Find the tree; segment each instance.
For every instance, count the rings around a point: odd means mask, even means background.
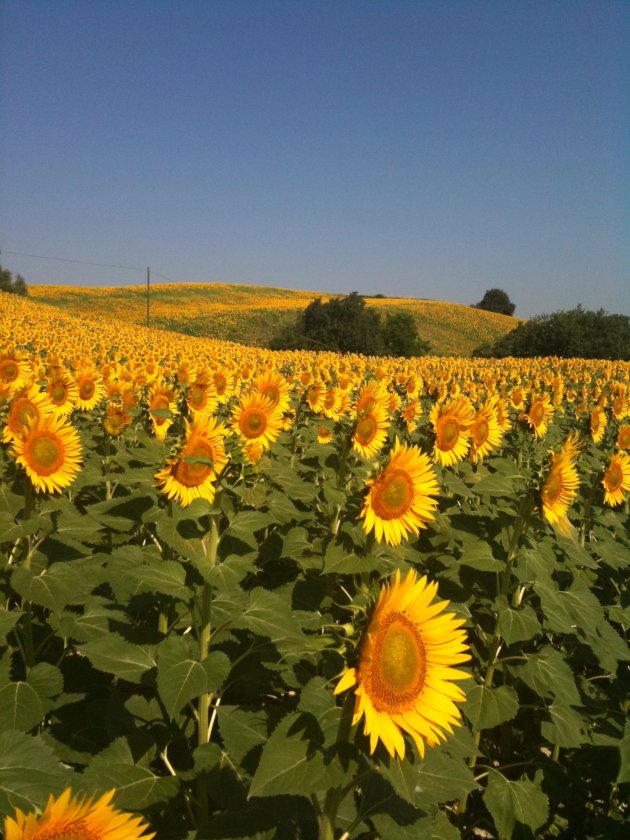
[[[508,356],[519,357],[554,356],[566,358],[576,358],[622,360],[630,360],[630,317],[617,314],[608,314],[602,308],[596,312],[587,310],[578,305],[575,309],[541,315],[522,323],[491,346],[478,348],[473,355],[500,358]]]
[[[418,335],[415,321],[411,313],[400,311],[386,314],[384,323],[382,327],[382,333],[385,350],[388,355],[395,357],[403,357],[408,358],[427,354],[431,350],[428,342],[422,341]]]
[[[428,351],[428,345],[418,339],[414,320],[410,313],[387,314],[384,326],[377,310],[368,308],[363,297],[355,291],[346,296],[334,298],[324,304],[319,298],[310,303],[298,317],[295,323],[273,338],[270,344],[271,349],[278,350],[294,349],[325,350],[372,355],[390,355],[403,356],[420,355]]]
[[[505,291],[496,288],[486,290],[482,300],[474,306],[474,308],[512,316],[515,310],[515,305],[511,302],[509,297]]]
[[[12,274],[9,270],[3,269],[0,265],[0,291],[12,293],[24,296],[28,294],[27,286],[24,278],[18,273],[14,280]]]

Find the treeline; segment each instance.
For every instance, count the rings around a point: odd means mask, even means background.
[[[0,291],[26,296],[28,292],[25,279],[18,273],[14,279],[12,274],[9,270],[3,269],[0,265]]]
[[[378,311],[367,307],[364,298],[355,291],[346,296],[334,298],[323,304],[320,297],[310,304],[299,315],[294,323],[277,334],[270,342],[270,348],[276,350],[291,350],[295,349],[396,357],[408,357],[426,355],[430,350],[430,345],[419,337],[412,313],[402,311],[388,312],[383,319]]]
[[[473,352],[474,356],[490,358],[552,356],[567,358],[630,360],[630,318],[624,315],[607,313],[602,308],[596,312],[583,309],[579,304],[576,308],[537,316],[520,324],[493,344],[480,347]]]

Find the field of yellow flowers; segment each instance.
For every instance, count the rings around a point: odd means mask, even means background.
[[[293,840],[398,840],[476,838],[626,838],[630,796],[630,364],[620,362],[544,359],[494,361],[431,357],[403,360],[268,350],[143,327],[129,321],[71,316],[59,308],[0,293],[0,814],[7,840],[81,837],[99,840],[241,838]]]
[[[270,340],[282,327],[293,323],[298,313],[318,296],[325,303],[331,295],[274,288],[228,284],[163,284],[152,284],[150,296],[150,324],[154,327],[217,340],[235,340],[248,346],[268,346]],[[457,304],[426,300],[391,298],[369,298],[367,304],[382,311],[410,311],[415,320],[419,336],[430,343],[434,354],[469,357],[474,349],[486,343],[491,344],[518,325],[518,319]],[[146,286],[124,287],[30,286],[29,293],[32,300],[61,308],[65,312],[83,318],[121,319],[133,324],[146,325]]]

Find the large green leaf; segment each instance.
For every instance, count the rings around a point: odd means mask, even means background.
[[[66,768],[59,763],[49,746],[45,744],[41,738],[13,730],[0,733],[0,817],[14,814],[16,807],[28,812],[44,806],[50,794],[58,795],[68,785],[70,776]]]
[[[322,752],[305,734],[300,714],[289,714],[278,725],[264,746],[261,757],[250,788],[249,797],[257,797],[284,794],[302,795],[309,797],[322,788],[327,789],[326,768]]]
[[[127,641],[114,632],[79,646],[79,650],[87,657],[95,668],[132,682],[140,682],[144,674],[156,666],[152,647],[143,645],[137,645]]]
[[[541,734],[549,742],[558,746],[568,748],[579,747],[590,741],[586,733],[586,722],[584,716],[572,707],[565,704],[555,702],[546,708],[550,719],[541,723]]]
[[[163,641],[157,648],[157,684],[159,693],[169,717],[174,718],[187,703],[208,691],[208,682],[205,669],[200,663],[191,657],[191,647],[185,638],[174,636]]]
[[[515,609],[508,606],[507,598],[500,596],[495,600],[495,608],[499,614],[498,627],[500,634],[508,645],[531,640],[543,631],[535,611],[528,605]]]
[[[630,721],[626,720],[623,738],[619,743],[620,763],[619,771],[616,780],[616,784],[630,783]]]
[[[389,781],[396,792],[406,801],[426,811],[436,804],[458,799],[478,787],[472,773],[464,760],[452,757],[439,748],[426,748],[424,760],[416,759],[413,763],[409,760],[390,760],[389,766],[383,769],[383,776]]]
[[[484,685],[475,685],[468,693],[464,711],[471,722],[474,730],[479,730],[492,728],[515,717],[519,708],[519,700],[516,691],[510,686],[501,686],[497,688],[491,688]]]
[[[43,716],[44,710],[37,691],[26,682],[13,682],[7,684],[0,689],[0,730],[9,730],[14,729],[24,732],[28,732],[38,724]]]
[[[534,832],[544,824],[548,818],[549,805],[547,796],[541,791],[539,786],[527,779],[516,781],[510,781],[497,771],[491,770],[487,788],[483,796],[484,801],[494,820],[499,836],[502,840],[511,838],[517,823],[527,826]]]
[[[510,671],[516,676],[520,677],[529,687],[543,698],[555,698],[558,702],[568,705],[580,705],[581,699],[571,669],[560,652],[547,645],[536,654],[529,654],[525,665],[510,666]]]

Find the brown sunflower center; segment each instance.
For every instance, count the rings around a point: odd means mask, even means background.
[[[384,520],[389,520],[401,517],[409,510],[413,502],[414,494],[413,482],[407,471],[400,469],[393,469],[385,472],[379,480],[374,484],[371,503],[373,509],[377,516]]]
[[[224,393],[227,387],[227,380],[225,376],[221,374],[216,374],[214,377],[214,383],[216,392],[220,397]]]
[[[543,403],[539,401],[535,401],[532,405],[529,413],[529,417],[532,422],[535,426],[539,426],[544,420],[545,415],[545,411]]]
[[[40,475],[49,475],[55,472],[62,466],[64,459],[64,446],[57,436],[45,431],[33,432],[28,442],[26,454],[27,461],[32,469]]]
[[[458,421],[452,416],[438,417],[437,426],[437,442],[438,448],[444,451],[449,451],[456,445],[459,438],[460,430]]]
[[[605,475],[606,485],[609,492],[614,492],[618,490],[622,484],[623,476],[622,470],[619,464],[614,461],[609,467]]]
[[[472,438],[475,445],[479,447],[485,443],[489,434],[489,424],[485,418],[481,417],[474,423],[471,429]]]
[[[251,439],[259,438],[265,432],[267,425],[267,416],[262,410],[256,409],[249,409],[243,412],[239,421],[239,427],[242,433],[246,438]]]
[[[188,405],[194,410],[199,410],[203,408],[206,402],[206,390],[204,386],[200,384],[193,384],[190,388],[188,394]]]
[[[57,405],[61,405],[66,401],[68,390],[66,385],[61,380],[57,380],[49,385],[48,392],[51,400]]]
[[[98,840],[102,835],[100,831],[97,833],[89,828],[83,820],[77,821],[73,821],[70,823],[53,825],[40,831],[38,830],[35,836],[38,840]]]
[[[190,446],[185,448],[181,458],[177,463],[174,472],[174,477],[179,483],[188,487],[196,487],[203,483],[209,475],[213,473],[212,466],[204,462],[207,460],[214,462],[214,453],[212,447],[205,443],[198,442]],[[201,459],[197,461],[184,459]]]
[[[162,394],[157,394],[151,402],[151,409],[165,410],[169,410],[169,400],[167,396]],[[156,425],[161,426],[166,422],[168,418],[152,414],[153,421]]]
[[[369,415],[360,419],[356,427],[355,437],[358,442],[364,446],[370,443],[374,438],[378,429],[377,424],[373,416]]]
[[[86,401],[90,400],[93,396],[95,392],[95,385],[94,381],[90,378],[85,378],[80,381],[79,386],[79,395],[82,400]]]
[[[12,421],[11,425],[14,430],[29,426],[28,425],[30,420],[37,417],[39,415],[39,411],[30,400],[25,399],[19,401],[15,406],[12,412]]]
[[[19,368],[15,361],[9,359],[0,363],[0,377],[6,382],[12,382],[16,380],[19,374]]]
[[[626,449],[630,448],[630,426],[626,426],[621,429],[619,433],[617,443],[620,448]]]
[[[546,505],[551,505],[556,502],[560,495],[563,487],[562,474],[558,471],[552,471],[546,480],[541,494],[543,501]]]
[[[406,710],[412,706],[423,689],[426,672],[426,652],[424,643],[416,625],[402,612],[393,611],[386,616],[378,630],[373,643],[372,658],[366,689],[375,708],[392,713]]]
[[[594,411],[591,415],[591,429],[592,433],[596,433],[599,429],[601,424],[601,420],[600,415],[598,411]]]

